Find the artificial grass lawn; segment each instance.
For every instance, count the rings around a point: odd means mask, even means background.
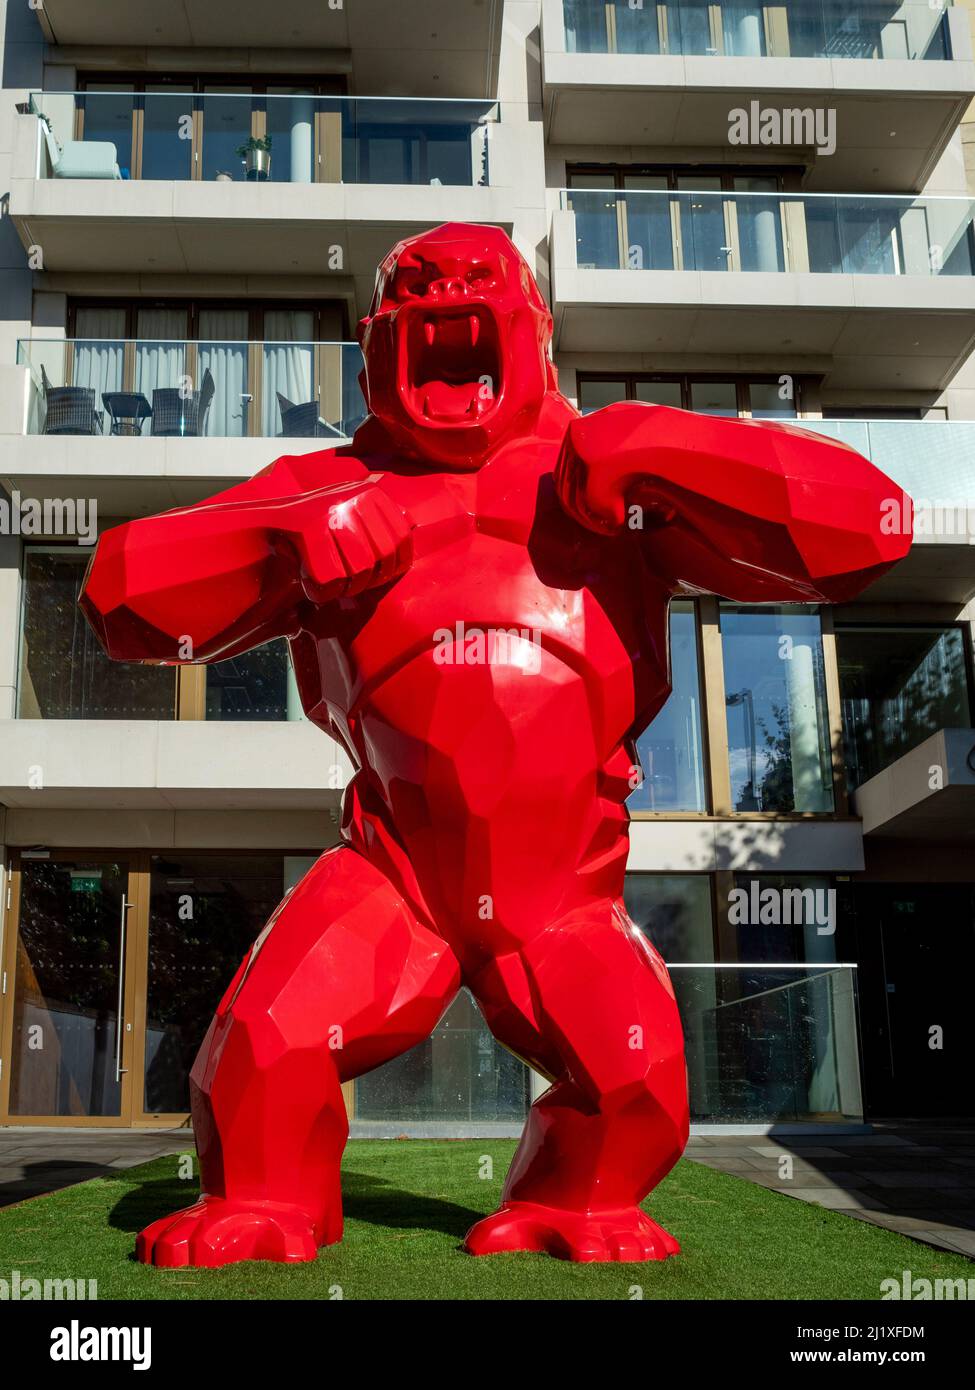
[[[878,1299],[881,1281],[905,1270],[930,1279],[973,1276],[972,1262],[861,1222],[790,1198],[684,1159],[660,1186],[647,1209],[682,1242],[682,1255],[661,1263],[581,1266],[530,1253],[471,1258],[458,1248],[470,1224],[496,1206],[515,1141],[362,1140],[349,1143],[344,1162],[345,1234],[342,1244],[322,1249],[316,1262],[289,1266],[254,1261],[216,1270],[163,1270],[139,1265],[132,1257],[135,1234],[150,1221],[195,1199],[196,1181],[179,1180],[176,1155],[0,1210],[0,1275],[18,1269],[22,1277],[98,1279],[98,1299],[328,1299],[338,1284],[345,1299],[628,1299],[637,1284],[646,1299]],[[485,1154],[493,1159],[493,1177],[480,1177]]]

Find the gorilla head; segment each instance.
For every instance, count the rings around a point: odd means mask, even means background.
[[[527,265],[504,231],[490,226],[448,223],[430,232],[400,242],[381,263],[369,315],[359,323],[358,336],[365,360],[363,386],[370,412],[380,420],[400,447],[437,465],[461,471],[475,470],[510,436],[528,432],[556,378],[547,353],[553,321]]]

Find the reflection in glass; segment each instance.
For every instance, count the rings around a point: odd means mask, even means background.
[[[676,963],[701,964],[714,961],[714,949],[710,876],[702,874],[679,875],[632,872],[625,876],[624,900],[629,916],[652,942],[668,965]]]
[[[635,386],[635,398],[643,402],[668,406],[674,408],[682,408],[683,403],[681,386],[680,382],[670,381],[636,381]]]
[[[694,0],[590,0],[562,0],[567,53],[589,53],[715,55],[757,58],[766,56],[853,59],[945,60],[950,57],[946,0],[909,0],[899,4],[862,0],[854,9],[838,0],[791,0],[787,5],[763,6],[735,3],[709,4]]]
[[[77,603],[92,550],[69,547],[50,548],[26,547],[24,561],[24,590],[18,717],[28,719],[172,719],[175,713],[175,676],[174,669],[111,661],[104,653]]]
[[[721,177],[693,174],[677,176],[678,189],[694,191],[683,192],[678,200],[683,270],[728,271],[730,263],[729,258],[730,250],[725,223],[725,202],[720,195]]]
[[[720,416],[733,417],[738,415],[737,390],[735,382],[727,382],[707,380],[691,381],[690,389],[691,409],[701,413]]]
[[[670,270],[674,268],[674,247],[670,200],[667,195],[667,181],[664,175],[645,176],[626,175],[626,191],[622,196],[626,217],[626,265],[632,269]]]
[[[744,962],[771,963],[831,962],[836,960],[836,901],[829,878],[809,875],[798,876],[735,874],[735,887],[738,891],[736,901],[729,905],[729,924],[737,939],[738,959]]]
[[[753,970],[674,966],[671,973],[684,1031],[692,1122],[861,1121],[862,1099],[860,1091],[854,969],[812,965],[790,970],[768,966]]]
[[[270,720],[284,720],[298,716],[290,712],[289,691],[290,660],[286,641],[278,640],[227,660],[211,663],[206,668],[206,719],[230,722]]]
[[[751,417],[756,419],[771,418],[795,418],[797,414],[795,395],[795,383],[793,378],[787,377],[781,382],[750,382],[748,388]]]
[[[644,780],[630,796],[627,803],[631,811],[706,811],[702,747],[701,708],[695,607],[692,602],[676,601],[670,605],[670,646],[672,693],[649,727],[637,739],[637,752]]]
[[[355,1112],[358,1120],[436,1120],[521,1121],[528,1107],[529,1073],[527,1067],[494,1040],[471,994],[463,988],[429,1038],[400,1057],[355,1081]]]
[[[252,102],[244,99],[250,94],[246,88],[210,88],[202,98],[203,116],[202,177],[206,180],[214,180],[217,173],[229,173],[236,179],[246,177],[242,159],[237,150],[252,136]],[[275,153],[272,144],[272,166]]]
[[[175,93],[165,87],[149,87],[144,98],[144,119],[141,178],[145,180],[184,180],[191,177],[193,142],[189,136],[195,101],[193,94]]]
[[[609,404],[625,400],[627,395],[626,381],[619,379],[612,380],[587,380],[579,383],[579,408],[582,414],[588,414]]]
[[[133,98],[131,85],[102,84],[97,92],[87,93],[81,99],[84,123],[83,127],[84,141],[109,142],[115,146],[117,163],[123,179],[131,178],[132,158]]]
[[[120,863],[24,859],[21,869],[21,896],[14,989],[10,1112],[15,1115],[60,1117],[119,1116],[122,1091],[116,1073],[117,1016],[123,898],[128,884],[128,866]]]
[[[380,100],[342,103],[342,167],[345,180],[373,184],[441,184],[447,186],[467,186],[487,181],[484,165],[484,129],[468,103],[444,103],[420,109],[419,104]]]
[[[820,619],[816,611],[797,607],[737,608],[722,604],[720,621],[723,650],[732,805],[740,812],[827,812],[833,809],[831,766]]]
[[[568,208],[574,212],[577,244],[577,263],[580,268],[619,268],[621,264],[620,253],[620,235],[617,210],[618,198],[612,175],[583,174],[573,176],[573,188],[567,194]]]
[[[181,1113],[189,1109],[188,1076],[197,1052],[217,1006],[239,964],[284,894],[284,862],[280,855],[154,855],[151,865],[144,1106],[147,1114]]]
[[[836,632],[847,782],[851,790],[879,772],[940,729],[970,726],[971,712],[963,635],[960,628],[893,626],[888,627],[842,626]]]

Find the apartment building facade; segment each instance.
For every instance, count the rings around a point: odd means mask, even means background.
[[[364,416],[353,327],[369,305],[376,263],[398,238],[448,220],[502,225],[529,261],[552,307],[560,387],[584,411],[626,398],[739,417],[788,419],[856,446],[917,499],[917,536],[909,558],[851,605],[741,607],[704,594],[674,602],[670,620],[673,696],[638,743],[645,780],[633,793],[627,908],[669,961],[684,1020],[694,1122],[854,1126],[880,1115],[967,1113],[966,982],[975,963],[973,666],[975,455],[975,237],[967,115],[975,90],[971,12],[935,3],[650,4],[648,0],[287,0],[276,10],[240,1],[5,0],[0,98],[0,840],[3,873],[0,1016],[0,1124],[160,1125],[186,1120],[188,1068],[223,987],[281,895],[338,835],[346,755],[304,719],[283,643],[205,669],[111,666],[75,605],[98,529],[206,497],[250,476],[276,456],[341,444]],[[464,991],[425,1044],[346,1088],[355,1133],[516,1131],[543,1082],[496,1044]]]

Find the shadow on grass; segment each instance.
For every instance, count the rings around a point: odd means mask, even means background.
[[[437,1231],[460,1240],[484,1212],[441,1198],[427,1196],[393,1186],[381,1177],[355,1172],[343,1173],[343,1208],[346,1221],[354,1220],[379,1228]],[[198,1197],[196,1185],[170,1178],[147,1181],[127,1191],[112,1208],[108,1221],[112,1227],[135,1235],[151,1222],[192,1204]]]
[[[33,1197],[45,1195],[86,1181],[92,1178],[106,1176],[114,1172],[110,1166],[81,1160],[43,1160],[22,1164],[22,1177],[0,1182],[0,1207],[10,1206]]]

